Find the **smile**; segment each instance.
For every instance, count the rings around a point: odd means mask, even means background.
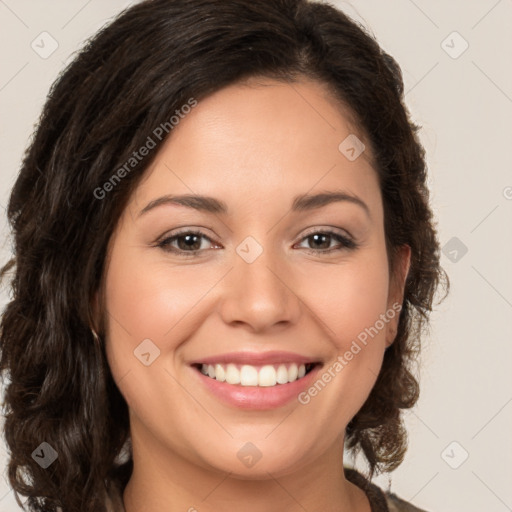
[[[237,365],[233,363],[223,364],[206,364],[196,365],[202,374],[218,381],[234,385],[246,386],[269,387],[291,383],[302,378],[312,370],[316,363],[301,364],[291,363],[284,363],[277,365],[258,365],[260,366],[246,364],[242,365]]]

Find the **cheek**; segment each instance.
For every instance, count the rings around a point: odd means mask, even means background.
[[[201,270],[200,265],[173,266],[159,256],[155,259],[152,252],[142,256],[140,250],[118,241],[113,251],[106,277],[107,355],[113,375],[129,398],[131,390],[129,381],[139,381],[129,402],[145,396],[142,400],[149,400],[152,389],[169,389],[177,386],[169,373],[180,367],[181,345],[186,346],[186,342],[199,329],[202,318],[200,312],[208,307],[207,293],[222,276],[222,272]],[[152,363],[146,367],[138,357],[149,350]]]
[[[305,284],[309,291],[304,293],[304,297],[308,297],[310,307],[321,320],[324,325],[326,334],[336,346],[339,352],[348,350],[352,341],[379,320],[381,314],[385,314],[387,306],[389,280],[386,256],[376,254],[371,257],[358,260],[354,259],[352,263],[346,265],[332,266],[330,270],[320,269],[315,273],[309,275]],[[379,334],[379,340],[386,334],[381,327]],[[315,283],[315,288],[310,284]]]
[[[328,444],[349,422],[357,413],[368,397],[375,383],[381,367],[385,348],[385,325],[380,318],[386,311],[387,279],[380,277],[378,272],[367,271],[360,275],[355,272],[346,275],[342,285],[333,286],[329,293],[331,301],[324,298],[317,311],[324,325],[328,325],[326,332],[333,348],[331,360],[327,361],[310,387],[299,396],[299,401],[318,424],[331,425],[330,431],[326,431],[324,442]]]
[[[162,401],[163,397],[172,397],[171,402],[190,406],[190,400],[176,381],[172,359],[175,355],[176,346],[189,335],[186,314],[199,299],[204,290],[195,290],[182,273],[149,264],[142,264],[140,253],[129,258],[129,248],[118,244],[113,252],[106,279],[107,331],[106,354],[114,378],[133,415],[155,432],[164,424],[169,432],[176,434],[177,428],[182,427],[186,420],[176,423],[172,413],[173,408],[165,406]],[[145,353],[149,353],[149,365],[143,363]]]
[[[143,368],[152,369],[151,374],[156,373],[152,370],[158,365],[160,354],[165,351],[162,342],[165,333],[171,330],[179,313],[179,302],[171,296],[173,288],[169,286],[169,280],[165,281],[160,275],[156,274],[150,265],[141,264],[141,259],[136,250],[118,241],[112,253],[106,277],[106,283],[107,353],[114,376],[120,379],[129,372],[136,374]],[[140,346],[148,347],[152,363],[147,368],[137,357]],[[149,344],[146,340],[152,340]]]
[[[200,274],[191,266],[187,271],[168,265],[161,261],[157,264],[151,261],[144,261],[140,254],[133,250],[133,257],[129,258],[129,248],[124,255],[122,249],[113,254],[106,282],[106,302],[109,315],[109,327],[114,331],[124,330],[124,337],[128,336],[135,346],[146,338],[154,339],[155,343],[160,344],[165,340],[166,346],[176,338],[176,333],[180,331],[182,320],[191,310],[208,288],[208,284],[196,277]]]
[[[386,254],[382,251],[375,251],[360,259],[355,258],[350,264],[335,266],[326,274],[325,269],[307,277],[308,283],[315,282],[317,286],[314,293],[309,293],[310,306],[314,313],[321,321],[325,335],[329,340],[333,349],[331,358],[325,365],[313,386],[301,397],[302,403],[310,405],[312,413],[322,421],[331,421],[338,426],[346,425],[362,406],[374,385],[380,369],[385,348],[387,322],[381,319],[386,317],[389,278]],[[314,397],[322,395],[319,400]]]

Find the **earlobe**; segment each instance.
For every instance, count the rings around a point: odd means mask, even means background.
[[[386,349],[390,347],[393,343],[395,339],[397,333],[395,328],[393,327],[394,328],[389,328],[387,333],[386,340]]]

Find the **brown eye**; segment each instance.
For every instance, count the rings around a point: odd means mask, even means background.
[[[354,249],[358,246],[352,239],[333,231],[326,230],[324,231],[319,231],[309,234],[302,239],[304,241],[308,241],[309,248],[308,252],[315,253],[327,253],[336,252],[342,250],[349,250]],[[338,248],[331,246],[332,241],[338,242]]]
[[[205,249],[201,247],[202,238],[211,242],[211,241],[208,237],[199,231],[192,231],[188,230],[177,233],[172,236],[165,238],[157,244],[157,246],[168,252],[173,252],[189,256],[195,256],[200,251]],[[172,245],[175,243],[176,241],[176,245]]]

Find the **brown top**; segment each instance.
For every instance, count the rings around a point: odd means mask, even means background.
[[[428,512],[424,510],[416,507],[410,503],[403,500],[393,493],[383,492],[379,487],[372,483],[367,481],[364,476],[355,470],[345,467],[345,475],[347,480],[361,488],[366,494],[370,502],[371,508],[371,512]]]
[[[364,476],[355,470],[345,467],[345,475],[347,480],[361,488],[366,494],[369,500],[371,507],[371,512],[428,512],[420,509],[401,499],[393,493],[384,492],[376,485],[367,481]],[[112,486],[107,505],[108,512],[125,512],[122,497],[122,489],[119,487]]]

